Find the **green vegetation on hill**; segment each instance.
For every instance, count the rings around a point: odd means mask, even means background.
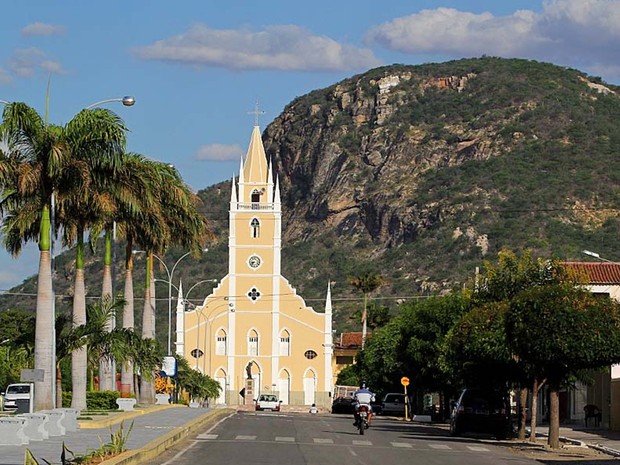
[[[484,57],[416,66],[396,65],[374,69],[293,100],[265,131],[263,141],[281,184],[283,208],[283,274],[315,310],[323,311],[327,281],[335,281],[332,291],[337,329],[361,329],[358,321],[349,317],[361,308],[361,298],[347,282],[347,276],[368,272],[382,275],[387,282],[375,294],[374,304],[397,311],[398,302],[426,296],[461,286],[484,260],[505,247],[515,250],[531,249],[540,256],[582,261],[581,249],[590,248],[611,259],[620,259],[615,244],[620,234],[618,211],[620,204],[620,88],[575,70],[533,61]],[[185,290],[201,279],[223,277],[227,269],[227,245],[230,181],[201,190],[202,208],[218,238],[201,260],[185,259],[174,279],[182,278]],[[58,293],[70,294],[73,255],[71,251],[57,258],[56,287]],[[89,295],[99,295],[100,258],[88,256],[86,278]],[[135,271],[135,297],[142,298],[144,262],[138,260]],[[158,283],[158,308],[167,309],[167,287]],[[195,302],[211,290],[208,284],[193,289],[190,299]],[[173,249],[165,256],[166,263],[174,263],[185,251]],[[160,311],[157,332],[166,333],[166,311]],[[29,304],[5,295],[2,307]],[[120,263],[116,270],[116,289],[122,289]],[[33,281],[27,281],[19,292],[31,292]],[[393,84],[380,89],[383,81]]]

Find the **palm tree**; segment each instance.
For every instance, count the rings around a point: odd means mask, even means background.
[[[347,279],[349,283],[358,290],[362,291],[364,299],[363,301],[362,320],[362,348],[364,345],[367,333],[367,299],[369,294],[384,284],[384,279],[379,275],[375,275],[368,273],[361,275],[351,276]]]
[[[57,231],[52,231],[51,210],[53,193],[58,192],[60,175],[68,164],[70,156],[62,136],[62,128],[48,125],[35,110],[24,103],[16,102],[5,105],[0,133],[3,147],[0,156],[0,188],[2,195],[0,202],[0,212],[3,216],[2,230],[5,248],[16,257],[26,242],[37,241],[40,250],[36,311],[36,338],[34,367],[44,373],[44,381],[36,382],[35,410],[53,408],[52,392],[53,374],[54,306],[51,267],[51,234]]]
[[[108,192],[101,188],[101,179],[112,177],[116,168],[124,156],[125,128],[121,119],[111,111],[102,109],[84,110],[65,127],[64,136],[72,156],[71,169],[63,171],[63,181],[67,188],[67,192],[58,198],[59,219],[64,228],[64,245],[70,247],[76,244],[76,268],[73,304],[73,323],[76,327],[86,323],[86,309],[84,275],[84,235],[87,229],[103,219],[114,215],[115,207]],[[86,407],[87,361],[87,346],[82,346],[75,349],[72,355],[72,380],[73,388],[72,407],[82,411]]]
[[[170,245],[178,245],[190,250],[195,256],[199,256],[206,241],[212,237],[205,217],[198,212],[197,206],[200,200],[182,180],[178,172],[173,166],[153,161],[153,165],[151,186],[161,209],[157,214],[151,214],[144,217],[148,230],[151,225],[157,224],[165,229],[159,237],[147,244],[143,243],[144,248],[147,253],[147,268],[145,288],[145,297],[143,309],[143,338],[155,338],[155,291],[153,269],[154,259],[153,255],[163,253]],[[140,396],[141,402],[148,403],[153,402],[154,392],[153,386],[149,379],[143,377],[140,386]]]

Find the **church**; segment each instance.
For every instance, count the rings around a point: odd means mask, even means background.
[[[330,288],[328,283],[324,312],[318,312],[306,305],[303,299],[281,274],[281,204],[278,178],[273,176],[272,168],[267,159],[257,123],[253,129],[246,157],[241,162],[238,180],[233,179],[229,213],[229,248],[228,273],[205,299],[203,303],[190,311],[177,308],[177,353],[185,357],[191,366],[217,380],[222,388],[221,395],[215,402],[232,406],[251,402],[261,394],[276,394],[284,405],[312,405],[330,407],[333,386],[332,371],[332,313]]]

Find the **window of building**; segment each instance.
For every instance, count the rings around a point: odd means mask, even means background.
[[[290,354],[290,335],[287,331],[283,331],[280,335],[280,353],[279,351],[280,356],[289,356]]]
[[[349,365],[353,364],[354,360],[354,356],[336,356],[336,364],[339,365]]]
[[[260,191],[256,189],[255,188],[252,192],[251,197],[252,209],[259,209],[260,195]]]
[[[304,356],[308,359],[313,359],[317,357],[317,353],[315,351],[311,350],[307,350],[304,354]]]
[[[226,333],[222,330],[220,330],[216,338],[216,355],[226,355],[227,353],[227,337]]]
[[[248,355],[253,356],[258,356],[258,352],[259,348],[258,343],[259,343],[259,339],[258,335],[256,331],[253,331],[249,334],[248,339]]]
[[[260,235],[260,223],[258,219],[257,218],[253,218],[250,225],[251,227],[251,237],[254,238],[258,238]]]

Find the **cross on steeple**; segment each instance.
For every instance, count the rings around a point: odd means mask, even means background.
[[[248,112],[248,114],[253,114],[254,116],[254,125],[257,126],[259,125],[259,116],[265,114],[265,111],[259,110],[259,105],[258,100],[255,105],[255,107],[253,111]]]

